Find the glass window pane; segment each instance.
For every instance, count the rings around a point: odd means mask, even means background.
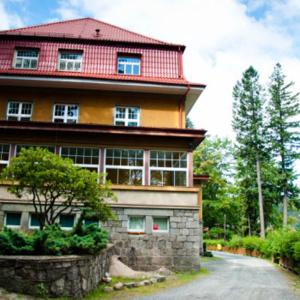
[[[72,228],[74,224],[74,215],[60,215],[60,219],[59,223],[61,227],[66,228]]]
[[[130,215],[128,224],[129,230],[129,231],[144,232],[145,228],[145,218],[142,216],[131,216]]]
[[[175,174],[175,185],[178,186],[186,186],[186,175],[187,173],[183,171],[176,171]]]
[[[38,215],[36,214],[30,214],[30,227],[39,227],[40,225],[39,218],[38,220]]]
[[[8,226],[20,226],[21,222],[21,213],[19,213],[7,212],[6,215],[6,221],[5,225]]]
[[[151,179],[150,178],[151,185],[154,185],[159,186],[163,185],[162,175],[162,171],[151,171],[150,175]]]
[[[166,186],[174,186],[174,171],[163,171],[163,185]]]
[[[114,184],[118,184],[118,170],[116,169],[106,169],[107,177],[107,179],[111,181]]]
[[[168,225],[169,221],[169,218],[167,217],[153,217],[153,231],[168,231],[169,227]]]

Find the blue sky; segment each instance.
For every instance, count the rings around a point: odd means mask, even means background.
[[[187,45],[184,57],[184,69],[187,79],[194,82],[199,82],[207,84],[207,88],[192,111],[190,116],[198,128],[206,128],[210,134],[222,136],[233,137],[231,126],[232,96],[232,87],[241,77],[242,73],[249,65],[253,65],[258,71],[261,76],[261,84],[268,84],[268,80],[275,64],[280,61],[288,80],[296,81],[295,91],[300,91],[300,40],[298,36],[300,31],[300,0],[163,0],[0,0],[0,29],[5,29],[89,16],[159,39]]]

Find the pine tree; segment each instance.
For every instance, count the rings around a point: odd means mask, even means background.
[[[283,74],[281,65],[277,63],[270,78],[269,95],[269,99],[267,109],[269,120],[268,129],[272,153],[275,159],[278,163],[278,168],[280,176],[280,187],[283,205],[283,225],[286,226],[288,219],[288,199],[295,193],[294,178],[295,180],[294,169],[294,163],[296,159],[300,157],[299,148],[297,153],[297,142],[299,147],[299,131],[300,127],[299,114],[300,110],[299,103],[299,93],[293,93],[292,91],[294,83],[292,82],[286,83],[285,75]]]
[[[256,70],[251,65],[243,74],[242,80],[237,82],[233,90],[233,96],[234,100],[233,107],[233,120],[232,122],[233,128],[236,134],[237,148],[237,156],[239,173],[243,178],[245,194],[246,199],[249,191],[253,190],[253,182],[255,182],[254,174],[256,174],[256,184],[259,208],[260,234],[263,239],[265,236],[264,209],[262,183],[261,178],[261,163],[264,158],[265,153],[264,148],[263,127],[264,129],[263,116],[263,103],[262,88],[259,82],[259,76]],[[251,203],[252,198],[247,201]]]

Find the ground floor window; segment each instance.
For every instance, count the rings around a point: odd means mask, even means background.
[[[51,152],[54,153],[55,153],[55,146],[45,145],[17,145],[16,150],[16,155],[18,155],[23,148],[26,149],[32,148],[35,149],[37,148],[46,149]]]
[[[137,150],[115,149],[106,149],[105,170],[107,174],[107,179],[111,181],[114,185],[115,184],[143,185],[144,157],[144,150]]]
[[[153,232],[168,232],[169,230],[169,218],[167,217],[153,217],[153,224],[152,228]]]
[[[150,151],[150,181],[151,185],[166,186],[187,186],[187,152],[155,151]]]
[[[145,232],[145,217],[143,216],[129,216],[128,225],[128,231],[131,232]]]
[[[21,225],[21,213],[17,212],[6,212],[5,215],[5,220],[4,225],[7,227],[15,228],[19,228]]]
[[[61,157],[66,158],[73,160],[74,164],[83,168],[87,169],[91,171],[99,172],[99,149],[95,148],[70,147],[62,147],[61,150]]]

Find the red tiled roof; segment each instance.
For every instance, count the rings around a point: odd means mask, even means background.
[[[77,19],[57,22],[33,26],[10,30],[0,31],[0,35],[6,34],[4,35],[38,36],[58,38],[65,38],[84,39],[91,40],[124,42],[137,43],[175,46],[175,44],[168,43],[145,36],[98,20],[91,18],[83,18],[81,19]],[[100,29],[97,35],[96,29]]]

